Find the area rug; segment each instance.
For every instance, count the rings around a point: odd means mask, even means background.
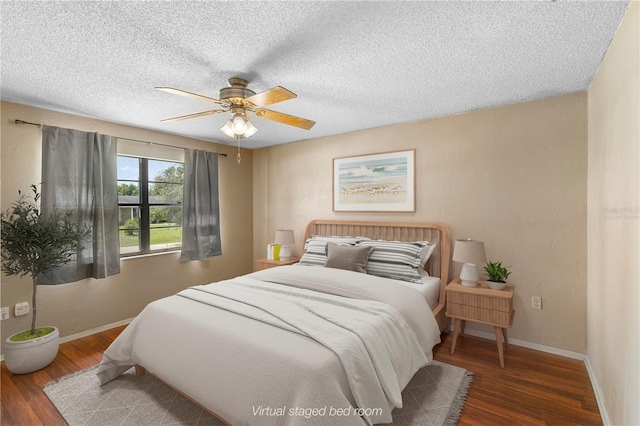
[[[101,388],[96,375],[96,366],[61,378],[44,386],[44,392],[52,402],[70,426],[83,425],[89,426],[142,425],[168,425],[223,426],[223,423],[148,373],[142,377],[137,377],[133,368]],[[435,361],[430,365],[419,370],[403,392],[403,408],[393,410],[393,426],[425,426],[456,425],[463,408],[465,399],[473,378],[473,373],[461,368]]]

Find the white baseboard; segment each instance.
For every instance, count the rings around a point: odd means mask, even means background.
[[[587,355],[579,353],[562,349],[561,349],[548,346],[510,338],[508,340],[510,344],[544,352],[584,361]],[[495,340],[495,334],[493,333],[484,332],[465,328],[465,334],[490,340]],[[453,326],[450,327],[451,331],[453,331]]]
[[[610,418],[606,409],[604,396],[600,387],[594,371],[588,356],[586,356],[585,360],[585,364],[594,392],[598,406],[604,426],[611,426],[612,424]]]
[[[124,320],[113,323],[95,328],[83,331],[79,333],[74,334],[60,338],[60,344],[64,343],[79,339],[94,334],[114,328],[124,325],[128,324],[135,318],[130,318]],[[4,354],[0,354],[0,362],[4,362]]]
[[[582,360],[585,364],[586,369],[594,392],[604,426],[611,426],[612,424],[606,409],[604,397],[591,364],[587,355],[575,352],[519,340],[515,339],[509,338],[509,343],[514,345],[536,350],[543,352],[562,356],[578,360]],[[495,340],[495,334],[475,330],[465,329],[465,334],[490,340]],[[453,324],[449,329],[453,332]]]
[[[60,344],[64,343],[79,339],[85,337],[114,328],[124,325],[129,324],[135,317],[113,323],[87,330],[67,336],[60,338]]]

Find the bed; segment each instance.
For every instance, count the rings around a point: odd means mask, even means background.
[[[450,235],[447,227],[439,224],[316,221],[308,223],[304,240],[355,236],[361,239],[354,245],[328,243],[327,247],[340,253],[362,251],[381,240],[408,243],[428,241],[436,246],[420,269],[422,278],[436,289],[421,293],[418,282],[404,283],[395,279],[331,267],[296,265],[268,269],[210,285],[193,287],[148,305],[107,349],[97,371],[102,385],[135,366],[140,374],[148,371],[230,425],[361,425],[390,423],[392,408],[402,406],[401,392],[417,370],[432,361],[432,349],[448,322],[444,314],[444,301],[450,253]]]
[[[428,262],[425,269],[429,276],[439,280],[436,285],[436,294],[425,297],[438,301],[431,308],[441,332],[448,330],[451,320],[445,315],[446,287],[449,282],[448,277],[451,254],[451,238],[450,231],[447,225],[439,223],[375,222],[360,221],[314,220],[308,223],[305,232],[305,241],[315,235],[324,236],[362,236],[377,240],[410,241],[429,241],[435,243],[435,249]]]

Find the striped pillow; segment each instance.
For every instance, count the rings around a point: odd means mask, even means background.
[[[427,244],[427,242],[406,242],[375,240],[371,240],[362,238],[357,241],[356,246],[367,246],[372,247],[366,268],[367,275],[368,274],[416,283],[423,283],[418,269],[421,265],[421,260],[420,255],[421,251]]]
[[[323,267],[327,260],[327,242],[323,241],[315,240],[310,238],[306,240],[305,245],[305,252],[301,258],[298,264],[300,265],[313,266],[319,266]]]
[[[317,236],[315,235],[306,240],[304,250],[305,252],[298,263],[299,265],[314,266],[325,266],[327,259],[327,243],[332,242],[338,245],[345,246],[355,246],[356,242],[356,237],[326,236]]]

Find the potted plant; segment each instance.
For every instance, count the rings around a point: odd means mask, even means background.
[[[72,222],[72,212],[63,213],[56,209],[46,216],[41,213],[38,204],[40,196],[35,185],[31,185],[33,200],[28,199],[19,190],[19,198],[8,211],[1,214],[1,271],[7,275],[32,276],[32,320],[30,329],[13,335],[6,339],[4,351],[5,363],[8,369],[16,374],[26,374],[43,368],[51,363],[57,354],[59,343],[59,335],[57,327],[44,327],[36,328],[36,315],[37,277],[70,262],[77,251],[82,249],[81,243],[91,231],[87,226],[81,227]]]
[[[508,267],[503,267],[501,262],[494,262],[488,261],[484,267],[484,271],[488,274],[488,284],[490,288],[498,290],[502,290],[506,285],[508,276],[512,273],[506,268]]]

